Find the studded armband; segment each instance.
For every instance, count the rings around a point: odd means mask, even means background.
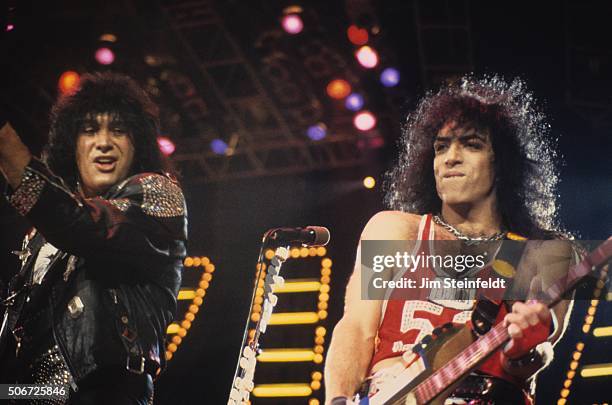
[[[20,184],[15,191],[8,195],[8,201],[17,211],[21,215],[26,216],[38,201],[42,193],[45,186],[45,180],[35,171],[28,166],[26,166]]]

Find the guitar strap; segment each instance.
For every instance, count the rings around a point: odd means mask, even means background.
[[[512,290],[512,285],[517,268],[526,246],[525,239],[513,234],[509,233],[508,238],[503,241],[499,251],[491,265],[497,276],[505,280],[506,290],[506,294]],[[474,331],[480,335],[487,333],[494,324],[499,312],[502,303],[504,303],[508,311],[512,304],[510,301],[488,296],[486,291],[482,291],[479,295],[474,309],[472,313],[471,319]]]

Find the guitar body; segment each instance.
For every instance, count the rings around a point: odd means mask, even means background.
[[[424,363],[425,369],[409,383],[403,381],[404,387],[398,391],[394,390],[391,386],[389,390],[384,388],[370,399],[365,398],[358,404],[363,405],[419,404],[415,397],[412,403],[410,400],[410,392],[419,384],[437,370],[443,367],[451,360],[459,354],[474,341],[474,336],[470,327],[466,325],[458,325],[448,324],[436,330],[430,339],[426,338],[420,344],[415,347],[415,351]],[[447,397],[449,396],[459,383],[456,383],[437,395],[429,404],[436,405],[442,405]],[[395,391],[392,395],[387,391]]]
[[[470,326],[465,324],[459,325],[450,325],[447,329],[443,330],[441,335],[431,341],[424,349],[422,356],[425,358],[426,364],[430,365],[423,375],[419,375],[418,382],[420,382],[437,370],[442,368],[451,360],[461,353],[467,347],[474,341],[474,335]],[[442,392],[429,403],[433,405],[442,405],[447,397],[451,394],[461,381],[459,381]]]

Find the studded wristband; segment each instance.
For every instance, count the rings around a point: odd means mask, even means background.
[[[7,196],[10,204],[16,209],[19,214],[25,217],[38,201],[45,186],[45,180],[28,166],[26,166],[19,186],[11,193]]]
[[[535,348],[530,350],[527,354],[517,359],[513,359],[506,357],[506,363],[509,368],[515,368],[513,369],[531,367],[537,364],[539,366],[543,365],[544,359],[541,353]]]

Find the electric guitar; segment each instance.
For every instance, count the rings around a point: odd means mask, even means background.
[[[382,385],[380,390],[372,396],[354,400],[358,405],[416,405],[429,404],[442,405],[445,400],[467,375],[510,340],[506,327],[501,322],[491,328],[487,333],[476,339],[472,330],[468,325],[456,326],[449,323],[434,333],[440,335],[434,339],[427,338],[417,345],[420,349],[414,354],[407,367],[395,378]],[[569,271],[567,275],[545,291],[540,293],[539,300],[547,303],[549,309],[561,301],[566,294],[574,289],[581,280],[607,262],[612,255],[612,238],[609,238]]]

